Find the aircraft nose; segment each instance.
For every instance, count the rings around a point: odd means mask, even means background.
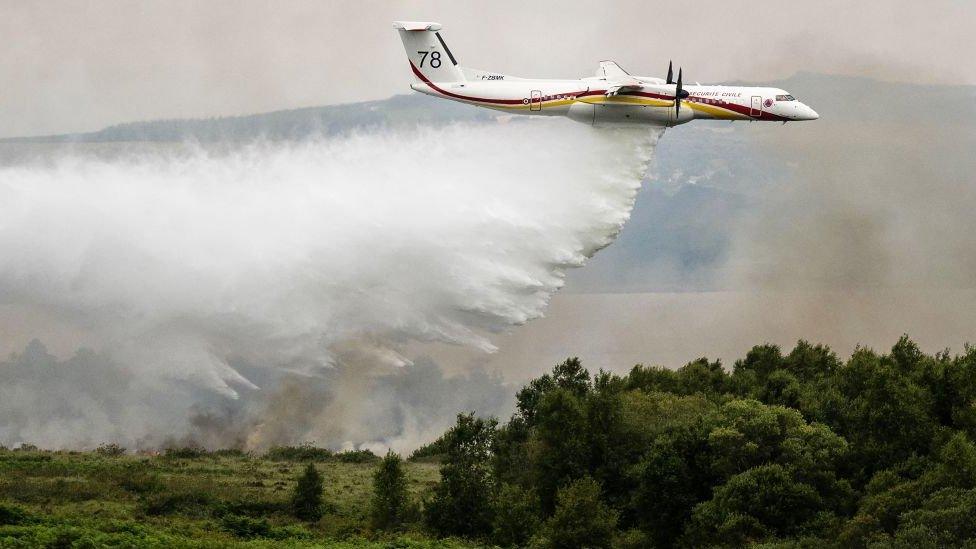
[[[799,120],[815,120],[819,119],[819,114],[813,109],[807,105],[801,103],[799,111]]]

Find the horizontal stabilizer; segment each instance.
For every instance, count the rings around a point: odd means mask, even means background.
[[[442,29],[441,23],[431,22],[396,21],[395,21],[392,26],[396,29],[411,31],[437,31]]]

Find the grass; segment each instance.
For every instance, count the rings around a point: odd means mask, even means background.
[[[174,452],[158,456],[131,455],[105,448],[91,452],[0,451],[0,547],[230,547],[431,548],[456,549],[478,546],[461,540],[436,540],[425,535],[417,524],[396,535],[372,531],[368,524],[368,506],[376,460],[353,454],[316,455],[315,463],[324,477],[326,512],[320,522],[304,523],[289,514],[289,497],[305,462],[298,459],[273,459],[236,452]],[[437,463],[406,463],[409,491],[416,499],[439,480]]]

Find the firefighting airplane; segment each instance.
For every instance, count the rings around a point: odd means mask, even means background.
[[[403,42],[416,81],[410,85],[413,90],[433,96],[518,114],[562,116],[591,125],[644,124],[667,127],[685,123],[695,119],[778,121],[783,122],[819,119],[818,113],[783,90],[776,88],[709,85],[683,85],[681,69],[675,81],[670,63],[666,79],[630,75],[613,61],[601,61],[596,76],[572,80],[528,79],[460,66],[440,34],[440,23],[399,21],[393,23]]]

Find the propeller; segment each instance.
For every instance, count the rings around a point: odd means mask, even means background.
[[[672,84],[674,83],[673,78],[673,68],[672,63],[673,62],[669,61],[669,67],[668,69],[666,83],[668,84]]]
[[[677,120],[680,112],[681,100],[688,97],[690,93],[683,89],[682,82],[682,70],[683,69],[679,68],[679,72],[676,84],[674,104],[675,104],[675,120]]]

